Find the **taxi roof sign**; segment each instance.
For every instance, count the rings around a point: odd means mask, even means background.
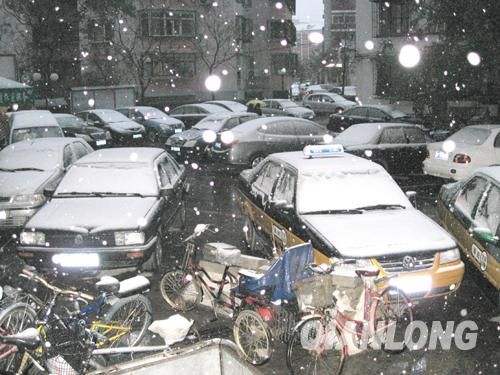
[[[344,147],[340,144],[329,144],[327,145],[309,145],[304,148],[303,152],[306,157],[311,158],[317,156],[342,156],[344,153]]]

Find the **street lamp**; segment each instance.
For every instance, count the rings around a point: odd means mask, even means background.
[[[205,82],[205,86],[209,92],[210,91],[212,94],[212,100],[216,99],[215,98],[215,92],[217,92],[220,88],[222,83],[220,77],[216,75],[211,75],[206,78]]]
[[[285,91],[284,86],[284,78],[287,73],[287,71],[285,67],[282,68],[278,71],[280,72],[278,72],[281,77],[281,92],[283,93]]]
[[[59,79],[59,75],[54,72],[49,74],[48,78],[45,83],[45,86],[51,86],[47,88],[43,90],[42,90],[44,94],[43,94],[45,101],[45,105],[48,110],[48,106],[49,107],[48,103],[49,97],[48,99],[49,93],[49,92],[52,86],[51,82],[55,82]],[[40,82],[42,78],[42,74],[39,72],[34,72],[32,76],[33,80],[35,83]]]

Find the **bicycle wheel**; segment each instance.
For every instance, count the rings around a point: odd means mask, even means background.
[[[294,330],[287,346],[287,366],[290,374],[312,374],[337,375],[341,373],[344,363],[346,348],[342,335],[335,323],[334,319],[327,319],[318,316],[314,316],[299,323]]]
[[[268,327],[267,325],[257,312],[250,310],[243,310],[238,315],[233,326],[233,331],[234,339],[241,357],[247,361],[255,365],[260,365],[264,363],[270,358],[271,352],[271,339]]]
[[[149,326],[152,320],[152,305],[149,299],[143,295],[139,294],[121,299],[109,309],[105,315],[103,323],[111,327],[106,327],[102,333],[108,338],[108,347],[127,346],[134,346],[140,343],[146,333]]]
[[[372,336],[375,341],[385,352],[395,354],[403,352],[406,348],[405,337],[406,330],[413,320],[412,304],[403,291],[395,287],[388,287],[382,291],[379,297],[374,300],[372,304],[370,320]]]
[[[200,302],[201,296],[200,287],[192,274],[182,270],[172,271],[165,274],[160,281],[160,290],[162,295],[166,302],[176,310],[185,311],[191,310],[196,305]]]
[[[16,334],[28,328],[35,326],[36,318],[36,313],[28,304],[19,302],[12,304],[0,312],[0,335],[11,335]],[[14,371],[19,367],[22,357],[22,353],[16,352],[9,353],[12,349],[16,349],[11,345],[0,345],[0,357],[7,356],[0,361],[0,372],[5,372]]]

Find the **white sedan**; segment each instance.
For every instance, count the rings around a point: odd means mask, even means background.
[[[435,176],[450,179],[459,180],[470,175],[478,168],[486,166],[500,164],[500,125],[471,125],[462,129],[451,136],[443,142],[433,143],[427,145],[428,149],[428,157],[424,160],[423,165],[424,173]]]

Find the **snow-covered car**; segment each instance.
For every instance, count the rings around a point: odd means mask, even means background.
[[[339,134],[335,139],[335,143],[342,144],[346,152],[369,159],[383,166],[389,173],[403,175],[415,173],[422,174],[422,163],[427,154],[426,137],[424,131],[416,125],[397,123],[366,123],[353,125]]]
[[[304,97],[302,102],[303,106],[312,110],[317,114],[328,114],[341,112],[356,105],[356,103],[348,100],[338,94],[326,92],[316,92],[308,95]]]
[[[9,141],[10,144],[17,142],[38,138],[65,137],[62,130],[52,113],[46,110],[23,110],[25,111],[12,112],[9,117],[10,132]]]
[[[207,116],[191,128],[183,132],[174,135],[167,139],[165,146],[166,150],[177,158],[186,160],[206,156],[208,147],[215,141],[218,133],[227,131],[247,121],[258,118],[257,113],[245,112],[223,112],[225,113],[214,114]]]
[[[98,127],[110,132],[112,138],[113,144],[122,145],[135,145],[144,143],[145,133],[145,127],[131,120],[121,113],[114,110],[106,109],[97,109],[95,110],[88,110],[79,112],[75,115],[82,119],[90,126]]]
[[[292,101],[287,99],[264,99],[263,101],[265,105],[262,109],[262,114],[268,116],[287,116],[303,118],[312,120],[316,116],[313,110],[303,107]]]
[[[236,166],[255,166],[270,153],[301,150],[305,145],[324,143],[332,139],[323,126],[309,120],[298,118],[277,116],[275,117],[263,117],[248,121],[228,131],[220,133],[210,149],[210,155],[215,160],[221,161],[226,164]]]
[[[186,129],[189,129],[201,120],[211,114],[219,113],[224,112],[231,112],[231,111],[219,105],[213,104],[200,103],[198,104],[188,104],[179,106],[170,111],[169,115],[180,120],[184,123]]]
[[[65,137],[77,137],[84,140],[95,149],[112,145],[111,144],[111,132],[98,128],[99,127],[88,126],[82,119],[71,114],[63,113],[58,113],[53,115],[62,129]]]
[[[172,135],[184,131],[184,126],[183,122],[168,115],[155,107],[139,106],[133,106],[131,107],[125,107],[117,108],[116,110],[136,122],[144,126],[146,131],[146,138],[150,143],[155,144],[158,142],[163,142]]]
[[[74,269],[92,271],[105,269],[128,268],[151,270],[158,269],[163,257],[163,241],[171,225],[178,217],[183,221],[184,213],[183,199],[185,190],[184,180],[185,170],[167,152],[158,148],[116,148],[99,150],[80,159],[72,166],[54,191],[45,193],[51,198],[26,224],[20,235],[19,255],[29,264],[44,269],[59,268],[69,270]]]
[[[225,100],[210,100],[203,103],[208,104],[212,104],[217,105],[228,110],[232,112],[244,112],[247,110],[247,106],[241,103],[235,101]]]
[[[402,288],[412,300],[449,294],[461,284],[464,268],[457,245],[449,234],[436,223],[413,206],[409,199],[383,167],[368,160],[344,153],[340,145],[307,146],[303,152],[278,153],[270,155],[255,168],[240,173],[239,196],[240,206],[246,218],[246,240],[250,249],[255,251],[259,239],[263,240],[266,248],[280,253],[290,247],[310,240],[315,249],[317,263],[332,262],[337,258],[356,258],[356,267],[367,267],[374,264],[384,275],[392,276],[389,282]]]
[[[47,198],[42,194],[45,188],[56,186],[62,178],[67,168],[78,159],[94,151],[85,141],[75,138],[59,138],[39,138],[15,143],[4,148],[0,153],[0,234],[13,233],[19,232],[26,222],[45,202]]]
[[[441,188],[438,199],[438,215],[443,226],[455,237],[464,256],[474,267],[481,277],[475,278],[483,286],[486,293],[500,308],[500,173],[500,166],[480,168],[469,177],[457,182],[445,185]]]
[[[470,176],[477,168],[500,164],[500,125],[471,125],[463,128],[452,135],[443,142],[432,143],[428,144],[428,157],[424,160],[423,165],[424,173],[441,178],[458,180]]]

